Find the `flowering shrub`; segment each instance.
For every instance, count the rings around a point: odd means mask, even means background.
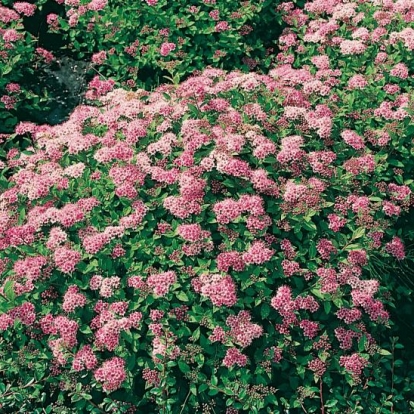
[[[98,72],[114,79],[126,87],[141,86],[144,80],[148,88],[165,81],[164,77],[168,75],[176,83],[196,70],[200,70],[210,64],[228,69],[248,69],[268,67],[274,51],[274,40],[281,30],[280,14],[275,11],[279,1],[272,0],[260,1],[238,1],[226,2],[213,0],[193,1],[177,1],[171,2],[166,0],[148,1],[144,0],[123,2],[121,7],[106,0],[89,0],[85,2],[73,1],[65,1],[66,17],[59,19],[58,25],[73,45],[76,51],[88,56]],[[57,31],[54,21],[50,30]]]
[[[39,79],[43,69],[48,68],[54,60],[53,54],[38,45],[39,39],[26,29],[25,23],[33,19],[46,0],[41,0],[34,4],[23,1],[3,1],[0,5],[0,160],[3,161],[8,150],[14,147],[25,149],[31,142],[22,136],[27,131],[22,131],[22,135],[11,140],[6,140],[9,133],[13,132],[19,120],[34,119],[39,114],[50,108],[48,104],[48,92],[43,89]]]
[[[68,83],[67,75],[55,76],[56,72],[63,64],[60,58],[67,57],[86,65],[84,77],[90,80],[97,73],[112,77],[119,86],[131,87],[138,85],[150,89],[165,81],[164,76],[169,75],[176,82],[196,70],[200,70],[208,64],[247,69],[259,66],[263,69],[273,56],[274,40],[281,30],[280,15],[275,9],[279,1],[267,0],[263,2],[228,2],[204,1],[197,5],[186,2],[148,1],[137,1],[124,2],[121,6],[102,0],[86,2],[73,1],[37,0],[33,3],[9,0],[3,0],[0,10],[0,111],[0,133],[10,133],[19,121],[44,121],[51,112],[51,99],[64,95],[64,84]],[[25,147],[22,142],[13,142],[11,146]],[[43,81],[49,75],[49,82]]]
[[[16,119],[11,111],[16,105],[21,98],[22,94],[20,82],[25,73],[21,73],[15,69],[20,66],[23,68],[32,59],[34,52],[34,39],[30,38],[25,38],[25,34],[23,28],[23,16],[32,13],[36,7],[27,3],[16,3],[16,7],[12,9],[0,5],[0,100],[0,104],[3,109],[0,114],[0,120],[4,125],[1,132],[6,132],[8,127],[15,127]],[[26,10],[27,6],[22,8],[18,5],[28,5],[29,9]],[[1,141],[5,138],[1,136]]]
[[[371,256],[405,260],[405,247],[393,224],[412,204],[412,79],[409,75],[411,42],[411,9],[404,3],[347,3],[316,0],[301,10],[286,2],[279,7],[290,26],[280,38],[279,63],[266,75],[208,68],[178,85],[162,85],[153,92],[117,90],[111,82],[94,79],[89,94],[96,104],[79,106],[67,122],[53,127],[22,124],[35,144],[26,152],[8,152],[9,179],[2,178],[0,258],[2,293],[0,297],[1,369],[9,383],[21,389],[1,387],[2,403],[9,412],[42,412],[40,407],[73,407],[76,412],[184,412],[251,413],[320,412],[324,413],[409,412],[412,383],[396,375],[403,362],[396,358],[400,345],[389,337],[389,293],[368,272]]]

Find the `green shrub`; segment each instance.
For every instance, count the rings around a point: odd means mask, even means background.
[[[281,30],[275,9],[278,4],[276,0],[226,2],[213,0],[197,1],[128,1],[121,4],[116,1],[97,0],[84,2],[67,2],[66,10],[67,20],[60,20],[60,25],[66,32],[71,44],[80,55],[91,58],[97,72],[113,79],[120,85],[131,87],[137,83],[141,87],[143,81],[148,89],[165,82],[166,76],[176,83],[197,70],[201,70],[208,65],[228,69],[242,69],[246,71],[257,67],[268,68],[277,36]]]
[[[43,0],[37,1],[33,4],[4,0],[1,7],[0,32],[7,31],[6,38],[16,32],[12,42],[3,40],[3,33],[0,39],[0,111],[0,133],[11,133],[19,121],[34,121],[38,123],[56,123],[56,119],[62,121],[67,113],[61,102],[65,101],[69,110],[78,104],[83,97],[82,80],[90,80],[98,73],[115,80],[117,85],[129,88],[136,86],[152,89],[163,82],[177,82],[209,64],[228,69],[262,69],[268,68],[275,51],[275,40],[282,29],[275,9],[278,3],[274,0],[255,2],[192,2],[142,1],[118,2],[94,1],[90,2]],[[68,59],[83,70],[68,74],[68,65],[63,69],[64,60]],[[12,142],[6,148],[24,145],[20,142]]]

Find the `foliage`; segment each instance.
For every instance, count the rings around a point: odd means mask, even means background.
[[[34,147],[9,152],[0,194],[1,328],[3,332],[0,369],[6,381],[0,387],[3,412],[15,412],[24,400],[23,411],[72,412],[250,413],[409,413],[412,406],[412,366],[404,363],[404,347],[392,335],[388,309],[393,306],[393,296],[369,274],[374,257],[403,261],[406,254],[396,222],[412,207],[412,129],[413,105],[411,68],[412,32],[411,15],[402,4],[307,2],[303,11],[289,2],[279,7],[289,25],[279,40],[278,64],[265,75],[209,68],[179,84],[161,86],[152,92],[114,89],[114,80],[92,79],[86,97],[94,104],[78,106],[68,121],[55,127],[21,123]]]
[[[36,80],[44,67],[49,63],[50,55],[42,48],[38,48],[37,38],[26,30],[24,22],[36,13],[38,8],[43,4],[39,0],[38,5],[21,2],[12,3],[9,8],[7,2],[0,5],[0,105],[1,109],[0,118],[1,123],[0,132],[9,132],[13,130],[19,118],[19,111],[25,112],[23,119],[27,119],[29,115],[43,110],[47,100],[47,95],[40,88]]]
[[[116,1],[92,1],[83,2],[66,2],[66,19],[59,19],[59,25],[66,33],[75,50],[91,58],[98,72],[115,80],[117,84],[126,87],[134,86],[137,82],[140,87],[144,80],[147,89],[164,82],[166,78],[176,83],[185,78],[194,71],[203,69],[207,64],[222,68],[247,70],[257,67],[268,68],[274,48],[274,41],[280,32],[280,18],[275,9],[278,4],[276,0],[218,2],[214,0],[196,1],[179,1],[171,2],[164,0],[127,1],[120,4]]]
[[[0,26],[0,132],[11,133],[19,121],[45,122],[64,86],[56,75],[60,68],[63,58],[68,57],[88,66],[83,76],[88,80],[98,73],[114,79],[118,86],[131,87],[136,85],[151,89],[166,81],[175,82],[210,64],[231,69],[268,68],[274,51],[274,40],[281,31],[280,18],[275,9],[278,3],[274,0],[255,2],[248,1],[236,2],[197,1],[193,2],[141,1],[120,2],[116,1],[72,1],[38,0],[34,3],[6,0],[2,0]],[[25,146],[20,142],[13,142],[13,146]]]

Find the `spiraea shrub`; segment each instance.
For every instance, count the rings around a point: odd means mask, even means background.
[[[98,72],[112,78],[125,87],[145,84],[150,87],[166,81],[165,75],[175,82],[184,79],[196,70],[201,70],[208,65],[228,69],[239,69],[268,68],[275,51],[275,40],[281,31],[281,17],[276,8],[280,2],[276,0],[253,1],[249,0],[226,1],[208,0],[187,1],[147,0],[118,2],[109,0],[74,1],[69,0],[64,2],[66,14],[51,28],[65,34],[76,51],[87,57]]]
[[[61,69],[66,57],[86,67],[78,76],[88,81],[98,73],[114,80],[118,87],[131,88],[138,86],[150,90],[164,82],[177,82],[210,64],[228,69],[256,70],[268,68],[276,50],[275,40],[282,30],[281,14],[276,10],[279,0],[219,2],[212,0],[186,2],[161,0],[131,0],[124,2],[101,0],[86,1],[72,0],[39,0],[32,2],[3,0],[0,5],[0,133],[11,133],[19,121],[35,121],[43,123],[54,109],[51,103],[64,88],[65,82],[58,84],[62,79],[54,75]],[[24,147],[24,143],[15,142],[14,146]],[[71,85],[70,89],[81,89],[78,85]],[[51,81],[46,82],[47,75]]]
[[[28,135],[34,144],[26,151],[10,150],[1,183],[1,285],[0,399],[3,412],[228,413],[409,413],[412,383],[398,354],[401,345],[390,335],[392,294],[367,272],[372,256],[405,259],[404,243],[393,224],[412,207],[412,57],[414,28],[412,5],[401,1],[348,3],[317,0],[298,10],[289,2],[278,8],[289,27],[279,39],[278,63],[265,75],[209,68],[177,85],[164,85],[151,92],[114,89],[114,81],[93,78],[87,94],[90,104],[77,107],[67,122],[53,127],[22,122],[15,133]]]

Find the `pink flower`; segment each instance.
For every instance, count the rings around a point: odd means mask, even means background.
[[[81,256],[80,252],[72,250],[66,247],[62,247],[55,250],[54,256],[54,260],[57,268],[65,273],[72,273],[74,270],[77,263],[81,260]]]
[[[218,223],[223,224],[227,224],[234,220],[242,213],[242,209],[238,202],[231,199],[227,199],[220,202],[218,202],[214,205],[213,210],[216,215]]]
[[[108,298],[112,296],[114,292],[115,289],[119,288],[120,284],[120,278],[116,276],[112,276],[112,277],[103,278],[102,282],[100,286],[100,290],[99,292],[102,297]]]
[[[341,366],[342,366],[349,372],[354,376],[357,377],[361,375],[364,368],[368,365],[368,361],[357,353],[355,353],[350,356],[341,356],[339,362]]]
[[[237,316],[231,315],[226,319],[226,323],[231,329],[229,335],[234,342],[242,347],[246,347],[250,345],[254,339],[259,338],[263,333],[263,328],[256,324],[251,323],[251,316],[248,311],[240,311]]]
[[[406,79],[408,76],[408,67],[403,63],[398,63],[391,69],[390,74],[392,76],[397,77],[401,79]]]
[[[366,49],[366,45],[361,42],[362,41],[356,40],[343,40],[340,44],[340,49],[342,54],[345,55],[355,55],[364,53]]]
[[[15,42],[22,38],[22,35],[15,30],[13,29],[7,29],[9,30],[5,30],[2,36],[2,37],[5,42]]]
[[[75,371],[80,371],[84,369],[91,370],[97,366],[98,362],[96,357],[92,350],[90,345],[85,345],[77,352],[73,360],[72,365],[72,369]]]
[[[111,392],[119,388],[124,380],[126,379],[125,365],[125,361],[121,358],[117,357],[113,357],[103,363],[101,367],[95,371],[94,375],[96,380],[102,383],[104,392]]]
[[[251,246],[247,252],[242,255],[243,260],[247,264],[262,264],[270,260],[273,255],[274,255],[274,251],[265,247],[264,241],[255,241]]]
[[[405,258],[405,250],[404,245],[401,240],[401,239],[395,236],[394,236],[392,240],[385,245],[385,250],[392,255],[398,259],[401,260]]]
[[[328,216],[329,224],[329,228],[335,232],[336,232],[340,231],[343,226],[347,223],[347,220],[345,218],[341,218],[341,217],[335,214],[329,214]]]
[[[243,355],[237,348],[231,348],[227,350],[224,360],[223,358],[223,363],[226,367],[230,367],[236,364],[242,367],[246,365],[248,361],[247,356]]]
[[[90,10],[97,11],[103,10],[106,6],[107,4],[107,0],[92,0],[91,2],[87,4],[87,8]]]
[[[47,23],[50,27],[50,28],[54,30],[58,29],[59,22],[58,20],[59,16],[58,15],[54,13],[51,13],[47,15],[47,20],[46,18]]]
[[[358,74],[351,77],[348,82],[348,88],[352,90],[355,89],[364,89],[368,84],[368,83],[363,75],[360,75]]]
[[[236,291],[236,287],[232,278],[228,275],[223,276],[218,274],[205,274],[197,278],[192,280],[192,284],[195,291],[200,293],[204,296],[207,296],[215,306],[233,306],[237,302]]]
[[[18,12],[21,14],[22,14],[27,17],[33,16],[37,7],[35,4],[31,4],[26,2],[16,2],[13,4],[13,8]]]
[[[243,271],[245,264],[242,257],[242,254],[236,251],[230,252],[224,252],[219,254],[216,259],[218,271],[227,272],[231,266],[235,271]]]
[[[399,216],[401,212],[401,207],[398,206],[390,202],[385,200],[384,202],[383,200],[383,207],[382,209],[387,216],[391,216],[396,215],[394,216]]]
[[[316,376],[321,377],[322,377],[326,370],[327,364],[320,359],[319,358],[315,358],[308,362],[308,368],[314,372]]]
[[[162,44],[160,49],[160,53],[162,56],[166,56],[169,55],[170,52],[176,49],[176,45],[173,43],[169,43],[167,42]]]
[[[195,242],[201,239],[202,239],[202,230],[200,224],[190,224],[186,225],[182,225],[178,226],[178,232],[180,236],[184,239],[188,241]]]
[[[79,293],[79,289],[77,285],[73,285],[68,288],[68,289],[64,296],[64,299],[62,307],[64,311],[68,313],[72,312],[78,307],[83,307],[86,303],[86,297],[82,294]]]
[[[149,287],[153,288],[155,294],[159,296],[164,296],[169,290],[170,286],[176,282],[176,273],[173,271],[169,271],[167,272],[150,275],[147,280],[147,283]]]
[[[229,23],[226,21],[220,21],[215,27],[215,31],[217,32],[221,32],[226,31],[230,29]]]
[[[46,63],[50,63],[55,60],[55,59],[54,55],[50,52],[42,48],[38,47],[36,50],[37,54],[42,57],[45,61]]]
[[[311,321],[306,319],[305,319],[300,322],[299,326],[303,329],[303,335],[308,338],[312,339],[316,336],[317,336],[319,329],[319,324],[316,322]]]
[[[10,83],[6,85],[6,90],[10,93],[16,93],[20,91],[20,85],[16,83]]]
[[[93,54],[91,60],[93,63],[101,65],[106,59],[107,58],[106,51],[103,51]]]

